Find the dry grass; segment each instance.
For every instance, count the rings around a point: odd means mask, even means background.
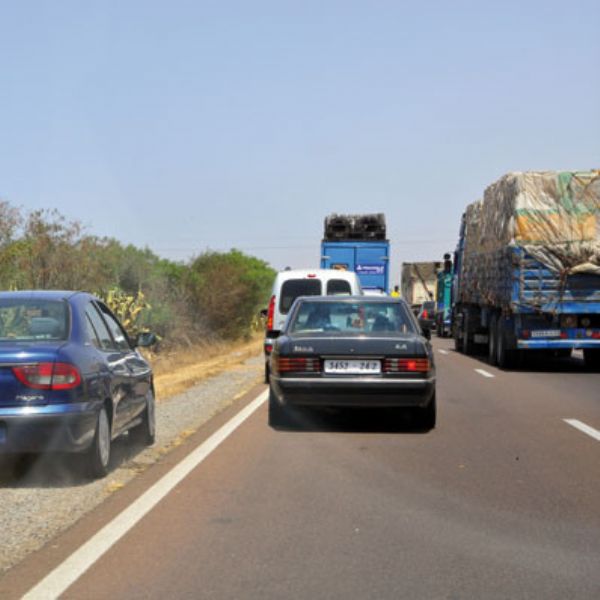
[[[161,399],[178,394],[208,378],[240,365],[250,357],[258,355],[262,350],[262,335],[257,335],[247,342],[228,343],[222,342],[208,344],[180,350],[164,354],[154,355],[150,357],[153,368],[157,399]]]

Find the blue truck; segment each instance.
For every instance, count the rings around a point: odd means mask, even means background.
[[[363,290],[388,294],[389,290],[389,271],[390,249],[389,242],[386,238],[385,217],[381,214],[359,215],[344,215],[332,214],[325,219],[325,228],[324,237],[321,244],[321,268],[347,270],[357,272]]]
[[[487,189],[483,200],[470,205],[463,216],[454,263],[452,329],[456,349],[470,355],[479,349],[486,350],[489,362],[508,369],[534,353],[540,356],[570,356],[574,349],[582,349],[586,365],[595,371],[600,368],[600,171],[574,172],[510,173]]]

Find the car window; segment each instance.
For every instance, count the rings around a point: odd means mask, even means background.
[[[295,299],[301,296],[322,295],[322,285],[320,280],[316,279],[291,279],[284,282],[281,288],[281,296],[280,298],[279,309],[282,314],[287,314]]]
[[[370,334],[379,335],[415,332],[413,322],[401,305],[397,303],[367,302],[324,302],[304,301],[300,305],[292,318],[289,329],[290,333],[313,332],[338,332],[348,334]]]
[[[127,335],[122,327],[106,306],[101,303],[97,303],[104,319],[119,349],[125,351],[130,350],[131,348]]]
[[[64,340],[67,336],[69,327],[69,314],[67,302],[60,300],[51,300],[24,298],[8,298],[0,300],[0,342],[27,341],[41,341]]]
[[[84,325],[86,334],[86,338],[88,342],[89,342],[97,348],[101,350],[101,344],[100,339],[88,314],[85,314]]]
[[[345,280],[336,279],[332,279],[327,282],[327,295],[341,295],[345,294],[350,295],[351,293],[351,287],[349,282]]]
[[[98,347],[104,350],[115,350],[117,347],[111,336],[107,327],[100,315],[97,309],[93,304],[89,304],[86,308],[85,313],[97,337],[99,345]],[[93,337],[89,340],[94,343]]]

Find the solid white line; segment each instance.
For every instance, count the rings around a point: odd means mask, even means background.
[[[269,391],[265,391],[255,399],[193,451],[128,507],[72,554],[60,565],[22,597],[27,600],[54,599],[61,595],[105,553],[213,451],[265,402]]]
[[[439,349],[438,352],[444,355],[447,355],[448,353],[448,351],[443,349]]]
[[[476,372],[487,378],[493,378],[496,376],[488,372],[483,369],[474,369]]]
[[[600,441],[600,431],[597,430],[576,419],[563,419],[566,423],[579,430],[585,433],[595,439]]]

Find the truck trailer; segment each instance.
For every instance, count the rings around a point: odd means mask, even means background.
[[[389,288],[389,242],[386,238],[386,227],[384,214],[348,215],[332,214],[325,219],[324,235],[321,245],[321,268],[346,270],[356,272],[361,283],[363,290],[367,292],[388,294]]]
[[[468,206],[462,218],[454,268],[452,326],[456,349],[471,355],[478,347],[487,349],[489,363],[509,368],[529,354],[569,356],[573,349],[582,349],[586,364],[593,369],[600,369],[600,171],[538,172],[509,173],[487,188],[482,199]]]

